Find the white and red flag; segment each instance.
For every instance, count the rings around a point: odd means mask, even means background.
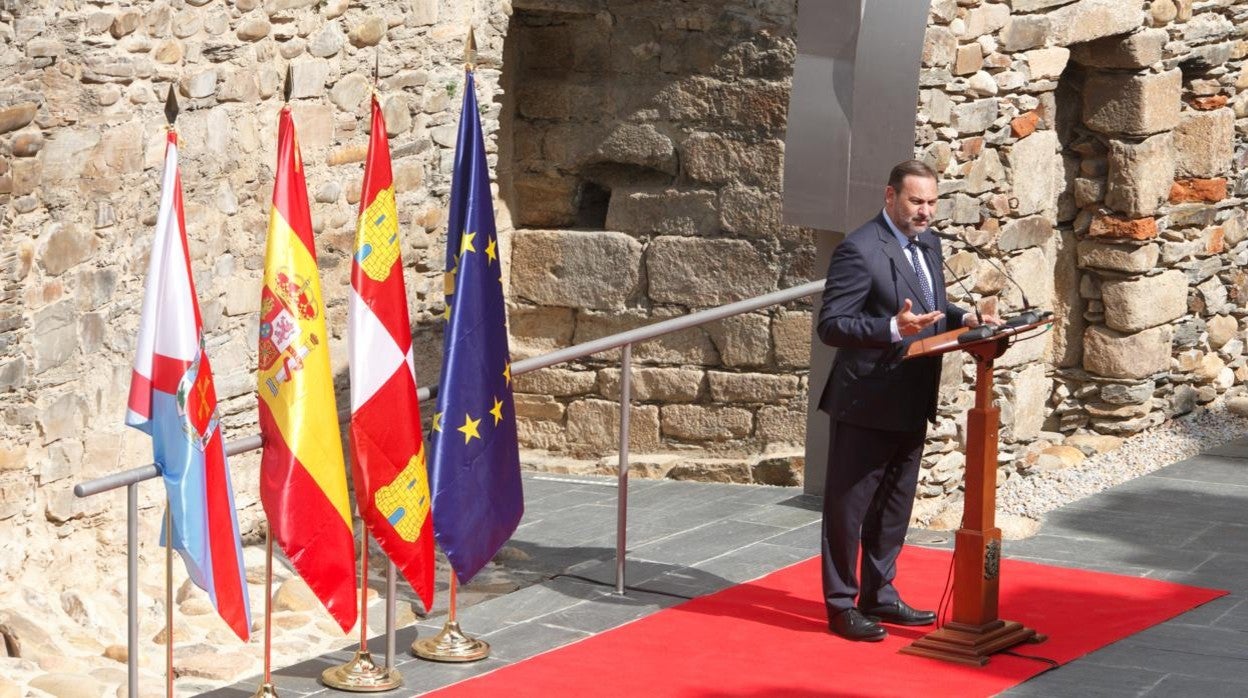
[[[383,115],[374,96],[370,142],[366,162],[352,269],[349,305],[349,361],[352,411],[350,429],[353,474],[360,514],[370,532],[419,595],[427,612],[433,601],[434,546],[430,496],[413,357],[392,171]]]
[[[169,130],[157,222],[151,251],[125,423],[152,436],[154,459],[164,478],[173,528],[164,532],[185,562],[191,580],[206,591],[221,617],[244,642],[249,637],[250,619],[242,551],[210,363],[204,348],[202,322],[190,267],[183,211],[176,132]]]

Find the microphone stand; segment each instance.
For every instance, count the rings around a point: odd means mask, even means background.
[[[958,344],[963,344],[977,341],[988,338],[997,331],[997,327],[985,324],[978,304],[971,292],[965,285],[962,278],[958,276],[948,264],[943,255],[938,255],[942,264],[947,272],[959,285],[971,300],[978,323],[977,327],[969,329],[958,335]],[[926,251],[929,246],[915,239],[914,243]]]
[[[980,248],[970,241],[952,234],[930,230],[932,234],[941,239],[953,242],[961,242],[969,247],[982,259],[986,261],[1018,289],[1023,302],[1023,306],[1019,314],[1009,319],[1003,324],[1003,328],[1012,328],[1030,324],[1038,321],[1047,316],[1052,315],[1051,311],[1041,311],[1032,305],[1026,295],[1025,291],[1017,281]]]

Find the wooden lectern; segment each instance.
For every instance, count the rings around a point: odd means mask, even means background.
[[[986,664],[992,654],[1023,642],[1042,642],[1046,637],[1020,623],[998,619],[999,566],[1001,557],[1001,533],[995,524],[995,507],[999,411],[993,399],[993,363],[1019,335],[1033,330],[1046,331],[1053,322],[1052,316],[1014,327],[1003,327],[989,337],[960,343],[958,337],[968,330],[960,329],[917,341],[908,348],[906,359],[940,355],[953,351],[966,351],[976,360],[975,402],[967,417],[964,511],[960,529],[956,533],[954,558],[953,612],[951,621],[900,650],[904,653],[978,666]]]

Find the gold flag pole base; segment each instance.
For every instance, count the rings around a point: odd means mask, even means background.
[[[278,695],[276,690],[272,683],[266,682],[261,685],[253,695],[253,698],[277,698]]]
[[[490,651],[490,645],[482,640],[465,635],[461,630],[457,621],[449,619],[436,637],[415,641],[410,649],[416,656],[427,660],[441,662],[472,662],[488,658]]]
[[[322,682],[328,687],[339,690],[354,692],[379,692],[393,690],[403,685],[402,675],[395,669],[376,665],[367,650],[362,649],[357,651],[354,657],[343,665],[326,669],[321,676]]]

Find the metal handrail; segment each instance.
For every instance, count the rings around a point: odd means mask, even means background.
[[[824,281],[818,280],[629,330],[515,362],[510,372],[515,376],[621,347],[620,438],[617,498],[616,593],[622,595],[624,591],[628,464],[629,408],[631,397],[631,349],[634,344],[729,317],[800,299],[823,291]],[[128,692],[132,698],[137,696],[138,643],[137,610],[137,484],[160,476],[158,465],[152,463],[76,484],[73,491],[77,497],[84,498],[122,487],[127,487],[128,629]],[[387,666],[393,665],[395,567],[392,561],[388,567],[387,586],[391,591],[387,596]],[[260,448],[263,444],[261,435],[252,435],[225,444],[226,455],[235,455]],[[417,393],[418,400],[423,402],[437,396],[439,385],[421,387]]]

